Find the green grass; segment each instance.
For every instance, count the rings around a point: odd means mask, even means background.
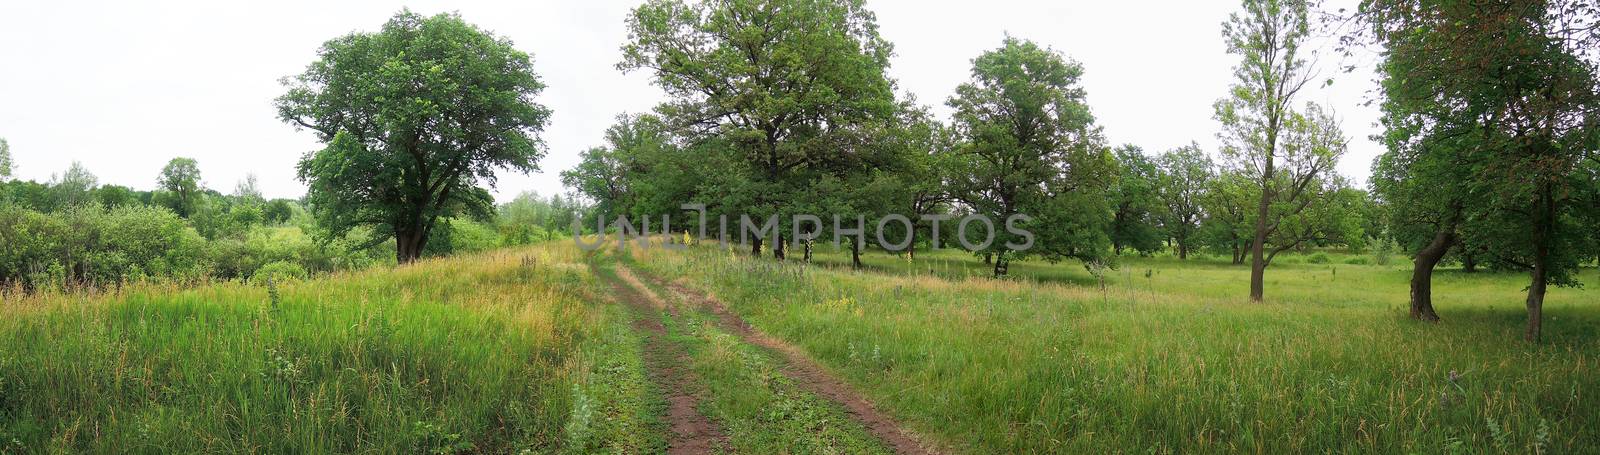
[[[699,247],[686,252],[634,250],[624,262],[653,275],[684,279],[711,292],[759,329],[801,348],[916,431],[961,453],[1079,452],[1214,453],[1222,452],[1579,453],[1600,449],[1600,375],[1600,309],[1589,290],[1553,289],[1546,304],[1545,340],[1522,343],[1524,275],[1441,271],[1436,277],[1435,302],[1445,322],[1425,325],[1405,318],[1407,264],[1367,265],[1369,257],[1330,251],[1287,256],[1269,269],[1265,304],[1245,300],[1248,269],[1214,259],[1124,258],[1101,287],[1080,263],[1016,262],[1011,280],[991,280],[981,259],[950,250],[921,254],[916,262],[874,252],[864,273],[847,269],[844,255],[823,249],[814,268]],[[145,284],[103,294],[0,295],[0,452],[78,452],[659,453],[666,449],[664,401],[644,370],[641,335],[629,323],[636,315],[609,295],[611,254],[585,256],[563,241],[548,244],[285,283],[276,290],[230,282],[190,289]],[[679,317],[664,316],[670,342],[682,344],[707,394],[701,409],[723,428],[735,453],[879,453],[885,449],[836,405],[807,392],[783,375],[783,359],[721,329],[714,318],[652,284],[653,292],[680,307]]]
[[[189,289],[140,287],[102,296],[61,295],[5,296],[0,308],[0,452],[96,452],[171,453],[220,452],[316,453],[345,452],[422,453],[609,450],[650,453],[662,445],[653,417],[653,396],[642,379],[636,341],[613,305],[596,303],[595,281],[568,248],[542,246],[284,284],[275,302],[269,289],[234,283]]]
[[[681,254],[656,250],[640,255],[642,267],[661,275],[686,277],[712,291],[760,329],[794,343],[845,376],[895,416],[961,450],[984,453],[1051,452],[1378,452],[1383,453],[1582,452],[1600,449],[1600,378],[1592,373],[1600,361],[1600,308],[1584,290],[1553,290],[1546,305],[1545,341],[1536,345],[1521,342],[1523,275],[1441,272],[1436,280],[1435,301],[1445,321],[1436,325],[1415,323],[1405,318],[1406,267],[1344,264],[1354,256],[1329,253],[1330,264],[1309,264],[1294,255],[1269,268],[1266,304],[1246,301],[1248,269],[1212,260],[1125,259],[1102,293],[1081,264],[1016,263],[1011,281],[974,277],[988,274],[980,259],[951,251],[924,255],[915,262],[879,254],[867,256],[871,272],[859,273],[840,268],[805,268],[704,248]],[[827,252],[818,262],[840,264],[849,259]]]
[[[708,397],[701,411],[718,423],[729,439],[730,449],[736,453],[760,454],[781,453],[819,453],[882,454],[892,453],[858,422],[850,420],[840,406],[802,389],[781,372],[782,361],[776,354],[745,342],[719,327],[714,316],[688,302],[656,283],[641,279],[654,295],[678,309],[677,316],[663,312],[662,316],[671,341],[683,345],[690,356],[692,366],[705,387]],[[623,255],[624,263],[634,264]]]

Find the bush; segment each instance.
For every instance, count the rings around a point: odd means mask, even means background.
[[[1386,239],[1380,241],[1374,249],[1373,256],[1374,262],[1379,265],[1386,266],[1391,264],[1394,253],[1399,249],[1399,245],[1392,239]]]
[[[1313,264],[1327,264],[1332,262],[1331,258],[1325,253],[1319,252],[1314,254],[1307,258],[1307,262]]]
[[[193,279],[204,276],[208,268],[203,239],[181,219],[167,209],[141,206],[126,206],[108,210],[95,203],[49,214],[16,207],[0,209],[0,242],[7,246],[0,250],[0,284],[20,283],[30,288],[64,285],[107,285],[154,277]]]
[[[1368,265],[1369,261],[1364,257],[1353,257],[1346,260],[1344,264],[1355,265]]]
[[[277,283],[304,280],[308,278],[309,274],[305,268],[298,264],[284,261],[275,261],[262,266],[256,270],[249,280],[252,284],[265,285],[269,279]]]
[[[468,220],[449,218],[442,218],[437,222],[424,249],[424,256],[436,257],[489,250],[501,245],[500,236],[495,230],[483,224]]]

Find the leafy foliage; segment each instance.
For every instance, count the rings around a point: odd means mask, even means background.
[[[813,198],[814,185],[826,177],[828,166],[847,161],[861,143],[860,132],[891,118],[896,107],[891,84],[884,74],[892,47],[879,36],[874,15],[858,0],[742,0],[687,3],[675,0],[655,0],[634,9],[627,20],[631,41],[623,47],[624,58],[618,67],[626,71],[649,70],[671,100],[657,109],[699,152],[731,154],[722,160],[738,165],[718,169],[720,178],[707,184],[720,196],[713,204],[761,219],[778,214],[783,232],[798,203]],[[772,250],[780,258],[784,253],[781,240]]]
[[[1156,195],[1164,207],[1158,212],[1162,226],[1173,242],[1179,259],[1185,259],[1190,251],[1194,250],[1197,233],[1206,214],[1204,203],[1206,192],[1215,176],[1214,165],[1209,157],[1195,143],[1187,146],[1168,151],[1157,157]]]
[[[195,159],[178,157],[171,160],[162,170],[158,179],[158,185],[168,193],[170,197],[169,205],[180,217],[187,218],[193,215],[197,207],[201,185],[201,174]]]
[[[1000,48],[985,52],[973,61],[972,80],[961,85],[947,103],[955,110],[954,128],[963,142],[957,149],[950,192],[970,209],[1001,224],[1019,214],[1034,218],[1016,225],[1038,235],[1034,247],[1016,256],[1038,256],[1053,261],[1069,258],[1089,260],[1100,257],[1109,243],[1103,223],[1107,212],[1105,189],[1113,180],[1115,163],[1086,104],[1084,89],[1079,86],[1083,66],[1033,42],[1007,37]],[[1009,244],[1023,244],[1021,237],[996,225],[996,240],[981,252],[997,254],[996,273],[1002,272]]]
[[[457,216],[485,217],[493,211],[491,196],[479,183],[494,185],[496,170],[534,171],[544,152],[537,135],[547,123],[550,111],[532,100],[544,87],[533,70],[530,55],[515,49],[510,41],[466,23],[459,16],[447,14],[428,17],[402,10],[377,33],[355,33],[329,41],[319,51],[319,59],[298,76],[283,80],[289,91],[277,100],[279,116],[286,122],[314,131],[327,147],[301,159],[298,176],[310,186],[307,200],[327,236],[340,237],[361,226],[371,227],[372,243],[396,239],[397,260],[405,263],[420,257],[439,218]]]
[[[1109,234],[1114,253],[1120,255],[1124,248],[1130,248],[1145,256],[1162,248],[1167,235],[1160,230],[1159,219],[1163,206],[1158,193],[1159,178],[1157,165],[1137,146],[1123,145],[1114,151],[1119,173],[1115,183],[1109,193],[1113,212]]]

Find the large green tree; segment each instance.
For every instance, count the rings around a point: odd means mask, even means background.
[[[851,136],[865,125],[889,121],[896,109],[892,85],[884,74],[892,47],[879,36],[874,15],[858,0],[711,0],[705,1],[653,0],[633,10],[628,20],[631,41],[623,47],[624,59],[618,66],[625,71],[648,70],[671,99],[658,109],[692,145],[707,141],[722,144],[717,150],[730,150],[740,163],[725,170],[730,179],[716,184],[725,212],[736,211],[761,219],[777,214],[785,227],[805,198],[816,197],[817,181],[827,174],[816,169],[858,149],[850,145]],[[784,255],[781,238],[772,250],[777,258]],[[761,241],[752,244],[753,253],[760,253]]]
[[[588,149],[580,154],[580,163],[573,168],[561,173],[563,183],[594,202],[596,215],[603,217],[627,216],[635,226],[646,216],[657,217],[678,212],[680,205],[695,199],[695,193],[703,182],[702,168],[712,163],[701,154],[684,151],[663,119],[655,115],[620,115],[616,123],[605,132],[606,145]],[[681,223],[671,228],[678,230],[687,226]],[[652,229],[662,229],[662,224],[653,224]]]
[[[313,131],[326,146],[301,158],[297,175],[310,186],[306,201],[328,236],[343,236],[358,226],[371,226],[372,243],[395,239],[397,261],[405,263],[418,259],[439,218],[493,213],[492,199],[484,185],[494,186],[496,170],[535,171],[544,152],[538,134],[546,125],[551,111],[532,100],[544,88],[527,53],[517,50],[509,40],[469,24],[453,13],[426,17],[405,10],[393,17],[377,33],[354,33],[326,42],[305,73],[283,80],[289,91],[276,100],[281,120]]]
[[[1385,48],[1382,69],[1387,152],[1375,161],[1373,187],[1388,204],[1396,237],[1416,254],[1411,285],[1411,317],[1432,321],[1438,319],[1431,300],[1431,272],[1452,248],[1466,252],[1468,264],[1480,257],[1496,267],[1529,271],[1531,278],[1526,303],[1529,314],[1527,339],[1539,337],[1543,297],[1549,285],[1577,285],[1574,275],[1579,260],[1593,255],[1593,240],[1585,225],[1593,226],[1595,176],[1584,163],[1600,146],[1600,105],[1592,56],[1592,33],[1572,28],[1574,23],[1596,24],[1596,9],[1572,1],[1467,3],[1432,0],[1374,0],[1363,3],[1357,17],[1366,20],[1372,40]]]
[[[1229,164],[1249,177],[1257,194],[1250,254],[1251,264],[1250,299],[1258,301],[1264,297],[1264,273],[1275,253],[1298,245],[1303,239],[1296,235],[1283,239],[1286,218],[1296,218],[1312,205],[1325,201],[1334,164],[1344,151],[1344,141],[1330,115],[1314,107],[1304,114],[1295,111],[1294,100],[1312,81],[1309,65],[1301,53],[1309,32],[1308,6],[1304,0],[1243,0],[1242,11],[1233,13],[1223,25],[1228,52],[1240,56],[1228,97],[1215,104],[1216,117],[1222,125],[1223,155]],[[1310,229],[1295,229],[1295,234],[1303,234]]]
[[[1052,261],[1071,257],[1088,261],[1100,259],[1109,245],[1104,224],[1110,213],[1105,192],[1115,177],[1115,162],[1085,101],[1086,91],[1079,85],[1083,66],[1030,41],[1007,37],[1001,47],[986,52],[974,59],[971,80],[959,86],[948,103],[954,110],[954,126],[963,143],[957,147],[951,189],[956,198],[972,212],[989,217],[995,225],[995,241],[978,253],[993,254],[995,275],[1005,274],[1008,257],[1038,256]],[[1036,236],[1030,249],[1014,252],[1007,245],[1025,245],[1027,240],[1003,227],[1018,214],[1032,220],[1019,219],[1015,226]]]
[[[1157,168],[1156,189],[1157,197],[1165,207],[1159,213],[1162,227],[1173,243],[1179,260],[1187,259],[1187,254],[1195,248],[1195,238],[1205,214],[1203,202],[1206,189],[1214,177],[1214,164],[1196,143],[1165,152],[1155,159]]]

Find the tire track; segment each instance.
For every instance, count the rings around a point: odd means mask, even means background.
[[[643,341],[644,363],[653,382],[660,388],[668,403],[666,419],[672,433],[668,441],[668,454],[702,454],[726,451],[728,440],[717,425],[698,410],[703,395],[698,378],[689,365],[691,361],[683,347],[667,339],[666,327],[661,321],[661,312],[664,306],[654,295],[641,294],[641,289],[648,294],[648,288],[640,288],[630,282],[636,282],[627,271],[619,266],[616,270],[617,278],[608,280],[614,295],[636,313],[633,323],[634,328],[644,334]]]
[[[797,347],[765,334],[754,328],[713,297],[683,285],[645,274],[648,279],[670,290],[681,298],[713,313],[723,329],[738,336],[742,341],[759,346],[782,355],[785,361],[782,371],[803,389],[841,405],[850,417],[863,425],[868,431],[897,453],[904,454],[930,454],[939,453],[896,421],[884,414],[847,384],[825,369]],[[635,286],[649,291],[626,268],[618,265],[618,274]],[[657,298],[656,304],[672,308]]]

